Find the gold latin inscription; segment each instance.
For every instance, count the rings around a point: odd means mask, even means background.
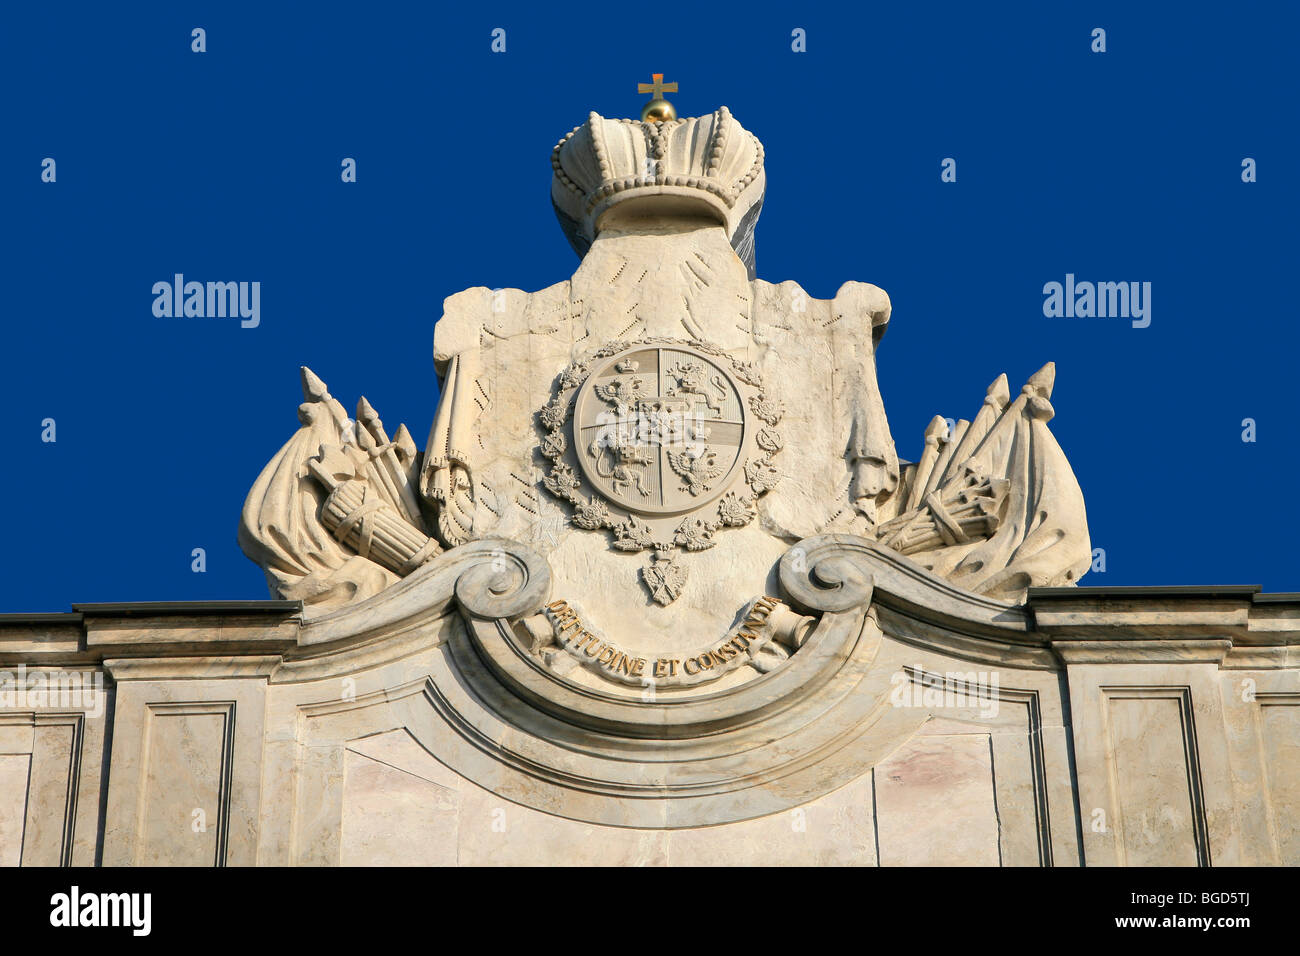
[[[613,645],[600,639],[583,626],[576,612],[561,599],[547,605],[546,610],[550,613],[557,635],[572,652],[587,659],[603,670],[616,677],[627,678],[638,678],[643,676],[647,663],[646,659],[630,655]]]
[[[650,663],[644,658],[633,656],[589,631],[584,627],[576,611],[563,600],[556,600],[546,606],[558,638],[571,652],[618,679],[633,683],[636,678],[668,680],[682,674],[690,678],[717,669],[730,670],[731,663],[749,653],[752,644],[765,642],[761,634],[771,613],[781,602],[775,598],[766,596],[757,600],[735,634],[713,647],[697,655],[683,659],[659,658]]]

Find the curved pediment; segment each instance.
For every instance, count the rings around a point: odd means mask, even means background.
[[[446,552],[391,589],[356,605],[304,621],[298,654],[289,655],[272,681],[300,681],[380,663],[387,645],[393,660],[434,644],[425,675],[349,700],[327,702],[302,711],[310,721],[377,720],[375,727],[401,726],[440,762],[489,790],[545,812],[607,825],[675,828],[722,824],[799,806],[859,777],[913,735],[931,716],[921,708],[895,706],[909,644],[951,657],[985,661],[1049,653],[1031,633],[1027,610],[963,591],[890,550],[853,535],[833,534],[803,540],[787,551],[778,566],[779,594],[763,596],[741,609],[731,632],[697,635],[698,654],[636,660],[618,672],[587,647],[646,646],[654,632],[639,635],[635,618],[624,622],[615,639],[594,639],[575,612],[554,595],[547,562],[520,543],[502,539],[475,542]],[[713,680],[704,672],[715,667],[724,674]],[[670,671],[698,679],[672,681]]]

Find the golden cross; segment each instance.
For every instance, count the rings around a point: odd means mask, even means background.
[[[653,83],[638,83],[638,92],[643,94],[650,93],[657,99],[662,98],[663,94],[667,92],[678,92],[678,86],[676,81],[664,85],[662,72],[652,74]]]

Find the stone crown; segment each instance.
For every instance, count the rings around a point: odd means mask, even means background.
[[[680,210],[708,216],[722,224],[738,253],[752,264],[751,236],[765,188],[763,145],[722,106],[710,115],[659,122],[604,118],[594,112],[557,144],[552,153],[552,198],[557,214],[573,246],[582,256],[602,227],[602,220],[611,209],[654,215]]]

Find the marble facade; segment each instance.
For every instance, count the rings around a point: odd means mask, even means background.
[[[1300,864],[1300,596],[1242,587],[1078,587],[1092,555],[1082,491],[1050,429],[1055,370],[1049,362],[1017,392],[999,375],[970,419],[931,421],[918,462],[899,459],[875,373],[892,303],[878,286],[847,281],[829,301],[756,278],[754,232],[765,191],[764,146],[725,109],[684,120],[660,100],[640,121],[590,116],[552,151],[552,200],[563,232],[583,259],[573,277],[541,291],[470,289],[449,296],[433,336],[441,399],[423,450],[403,426],[390,433],[364,397],[351,417],[317,374],[303,368],[299,427],[253,483],[239,521],[240,547],[266,571],[270,601],[75,605],[70,613],[0,615],[0,865],[411,865],[734,864],[1056,866]]]

